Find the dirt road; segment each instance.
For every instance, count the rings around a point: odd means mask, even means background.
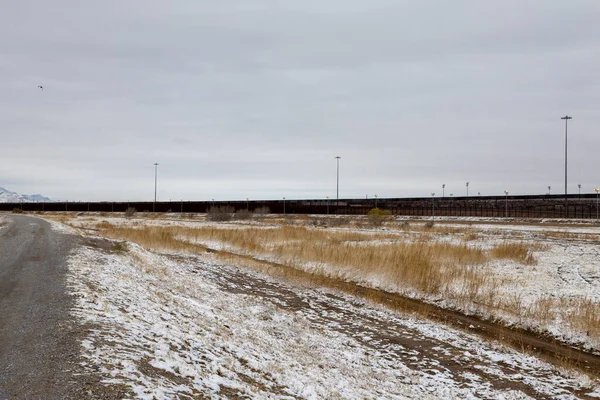
[[[53,232],[48,222],[35,218],[23,216],[10,216],[5,219],[6,225],[0,231],[0,399],[21,398],[65,399],[81,397],[98,385],[94,378],[82,373],[79,363],[80,357],[80,338],[86,331],[80,326],[76,325],[69,313],[74,301],[65,288],[66,257],[71,249],[77,245],[78,238]]]

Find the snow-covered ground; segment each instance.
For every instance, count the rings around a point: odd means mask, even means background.
[[[576,329],[565,320],[582,301],[588,301],[597,306],[600,302],[600,226],[573,224],[569,220],[516,221],[502,225],[498,219],[464,217],[451,217],[438,227],[460,229],[462,233],[452,234],[432,231],[427,233],[430,240],[487,248],[507,242],[523,242],[543,246],[532,252],[538,261],[536,265],[524,265],[514,260],[498,259],[488,262],[486,266],[489,276],[493,277],[495,296],[505,304],[511,304],[513,309],[531,310],[519,316],[501,309],[491,310],[471,304],[461,304],[449,299],[419,293],[405,287],[399,287],[380,277],[356,274],[351,278],[359,284],[415,297],[450,308],[457,308],[469,313],[476,313],[486,317],[492,316],[501,318],[508,324],[545,331],[565,341],[582,345],[589,350],[600,351],[600,343],[597,336],[591,335],[584,328]],[[240,221],[221,223],[198,220],[181,220],[175,214],[165,219],[125,218],[96,216],[92,218],[84,217],[73,219],[69,223],[77,227],[88,227],[99,221],[106,221],[119,226],[139,227],[152,226],[214,227],[232,229],[259,228],[270,229],[279,225],[270,218],[257,221]],[[419,236],[422,232],[409,229],[371,228],[358,228],[351,226],[326,229],[359,231],[368,234],[386,233],[403,241],[419,240]],[[337,266],[306,262],[296,265],[308,271],[324,270],[331,275],[348,274]],[[214,249],[241,252],[245,252],[225,243],[200,240],[202,244]],[[537,309],[547,306],[550,316],[541,320]],[[258,258],[282,262],[274,256],[267,254],[251,254]],[[464,236],[472,234],[475,239],[464,242]],[[324,219],[322,215],[309,218]]]
[[[541,398],[569,399],[587,396],[600,396],[599,384],[582,375],[557,369],[535,358],[447,327],[370,305],[349,296],[325,290],[297,287],[218,261],[210,253],[194,256],[154,253],[133,244],[111,250],[112,242],[90,241],[71,255],[69,284],[78,299],[75,313],[81,322],[95,327],[83,343],[86,366],[103,374],[107,384],[122,384],[131,388],[136,398],[226,398],[333,399],[394,398],[398,399],[461,398],[508,399]]]

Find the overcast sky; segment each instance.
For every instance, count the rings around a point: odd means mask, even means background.
[[[465,195],[465,182],[470,180],[469,194],[533,194],[564,191],[564,114],[574,116],[569,123],[569,191],[575,193],[580,182],[585,193],[600,185],[600,1],[496,0],[479,1],[413,0],[226,0],[54,1],[0,0],[0,186],[22,193],[40,193],[58,200],[151,200],[154,195],[154,163],[158,161],[158,196],[160,200],[255,199],[336,197],[336,155],[340,159],[340,197],[390,197],[441,194],[441,184],[446,184],[445,194]]]

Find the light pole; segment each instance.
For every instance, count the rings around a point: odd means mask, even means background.
[[[550,196],[551,192],[551,186],[547,186],[548,190],[548,193]]]
[[[249,211],[249,198],[246,198],[247,207],[247,211]]]
[[[504,190],[505,196],[505,218],[509,217],[508,216],[508,196],[509,192],[506,190]]]
[[[597,195],[597,199],[596,203],[597,207],[596,219],[599,220],[599,198],[600,188],[595,188],[595,191]]]
[[[469,194],[469,183],[471,182],[466,182],[466,195],[468,198]]]
[[[578,184],[579,196],[581,195],[581,184]]]
[[[159,164],[158,163],[154,163],[155,169],[155,188],[154,199],[153,208],[153,212],[155,212],[155,208],[157,196],[157,168]]]
[[[432,221],[436,220],[435,219],[435,208],[434,203],[435,193],[433,192],[431,193],[432,199]]]
[[[327,194],[326,198],[327,214],[328,216],[329,214],[329,197]]]
[[[181,204],[180,213],[183,213],[183,201],[181,198]]]
[[[561,118],[561,119],[565,120],[565,218],[567,215],[567,155],[568,157],[567,148],[567,141],[568,135],[567,137],[568,120],[572,119],[573,118],[567,115],[566,116]]]
[[[285,203],[286,198],[284,196],[283,199],[283,212],[284,216],[286,214]]]
[[[377,208],[378,204],[378,195],[376,194],[374,195],[375,199],[375,208]]]
[[[336,156],[337,166],[337,170],[336,189],[336,206],[339,206],[339,161],[341,158],[340,156]]]
[[[445,197],[445,184],[442,184],[442,197]]]

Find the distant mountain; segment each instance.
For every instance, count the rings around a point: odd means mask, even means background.
[[[0,187],[0,202],[5,203],[14,203],[23,201],[24,202],[37,202],[52,201],[47,197],[38,194],[29,195],[25,194],[19,194],[15,192],[12,192],[4,188]]]

